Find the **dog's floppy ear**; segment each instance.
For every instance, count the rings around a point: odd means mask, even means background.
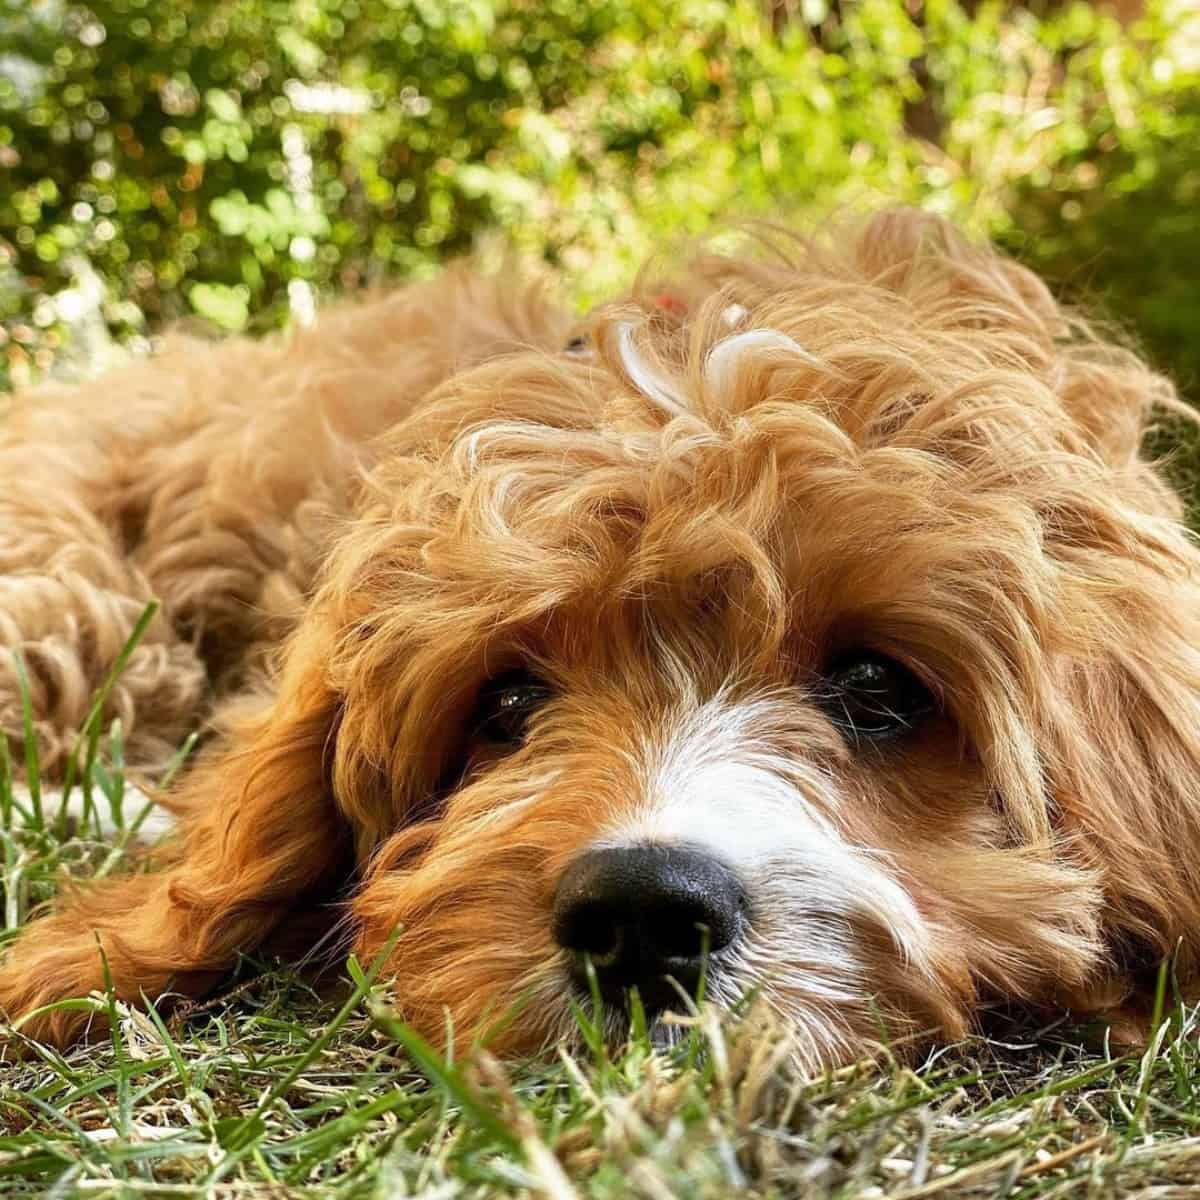
[[[352,831],[332,796],[331,763],[341,711],[339,698],[327,680],[323,658],[324,640],[316,622],[306,622],[288,647],[282,672],[269,695],[237,701],[237,709],[225,715],[226,736],[166,802],[179,813],[184,825],[184,866],[209,858],[222,864],[222,876],[192,896],[194,911],[216,929],[236,923],[243,914],[264,924],[280,914],[276,905],[290,905],[325,882],[344,856]],[[172,893],[183,900],[184,888],[176,884]]]
[[[171,990],[188,996],[210,988],[243,952],[259,947],[294,910],[326,895],[344,871],[352,834],[331,795],[327,767],[339,702],[324,681],[320,639],[303,629],[291,648],[275,691],[254,701],[239,701],[239,712],[228,714],[228,735],[204,755],[164,803],[181,817],[182,831],[161,870],[107,881],[75,890],[53,914],[34,921],[12,946],[0,970],[0,1011],[14,1021],[45,1005],[104,987],[104,960],[118,998],[133,1002]],[[60,1011],[33,1018],[24,1028],[35,1037],[62,1044],[77,1036],[90,1019],[87,1013]]]
[[[1057,623],[1068,643],[1048,660],[1054,698],[1046,707],[1049,729],[1043,749],[1050,796],[1068,853],[1082,855],[1101,878],[1106,901],[1103,919],[1116,970],[1111,978],[1097,980],[1098,993],[1115,994],[1138,985],[1137,972],[1152,973],[1160,960],[1179,949],[1178,972],[1194,988],[1200,960],[1200,554],[1184,529],[1170,518],[1149,515],[1121,502],[1121,487],[1111,483],[1059,512],[1048,548],[1059,560],[1061,620]]]

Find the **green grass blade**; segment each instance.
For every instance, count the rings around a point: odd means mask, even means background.
[[[33,719],[32,700],[27,670],[23,655],[17,648],[12,653],[21,703],[26,773],[26,786],[29,793],[33,827],[39,831],[45,828],[41,789],[39,757]]]

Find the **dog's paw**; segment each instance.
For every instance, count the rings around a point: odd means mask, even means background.
[[[88,995],[96,980],[77,975],[74,982],[69,982],[69,975],[62,971],[55,979],[42,979],[28,975],[25,965],[29,956],[23,953],[18,961],[10,959],[0,966],[0,1049],[12,1045],[17,1047],[31,1041],[63,1049],[87,1036],[100,1033],[108,1026],[104,1006],[99,999]]]

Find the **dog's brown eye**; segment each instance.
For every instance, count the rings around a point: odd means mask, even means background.
[[[936,706],[930,692],[911,670],[887,656],[869,651],[855,651],[841,656],[832,664],[826,675],[828,687],[822,696],[827,713],[832,721],[855,738],[881,739],[910,729]]]
[[[523,739],[529,719],[551,697],[551,690],[544,682],[526,670],[513,670],[497,676],[485,683],[479,694],[476,710],[474,728],[476,736],[493,745],[501,747],[518,745]]]

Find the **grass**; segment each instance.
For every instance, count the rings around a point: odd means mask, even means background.
[[[485,1054],[441,1057],[389,1012],[371,965],[349,961],[341,994],[333,997],[280,966],[267,964],[218,999],[188,1006],[168,1018],[131,1009],[106,995],[85,1001],[109,1013],[113,1033],[101,1044],[57,1054],[0,1025],[0,1195],[7,1197],[465,1197],[803,1197],[1146,1197],[1200,1196],[1200,1009],[1164,1006],[1155,1036],[1142,1054],[1112,1053],[1094,1030],[1035,1028],[998,1014],[989,1034],[933,1054],[912,1068],[887,1053],[811,1080],[797,1076],[787,1056],[786,1036],[754,1010],[725,1018],[706,1008],[683,1020],[679,1044],[664,1051],[635,1029],[619,1052],[606,1049],[580,1008],[583,1054],[563,1048],[547,1062],[502,1065]],[[34,786],[18,792],[7,752],[0,750],[0,837],[5,941],[64,880],[123,868],[146,805],[126,784],[119,723],[101,738],[98,701],[81,737],[78,789],[85,802],[82,818],[65,822],[36,784],[36,748],[27,739]],[[100,835],[102,808],[119,832]]]
[[[1188,521],[1192,529],[1200,532],[1200,425],[1175,414],[1161,414],[1148,433],[1143,448],[1146,456],[1161,462],[1167,477],[1185,501]]]

